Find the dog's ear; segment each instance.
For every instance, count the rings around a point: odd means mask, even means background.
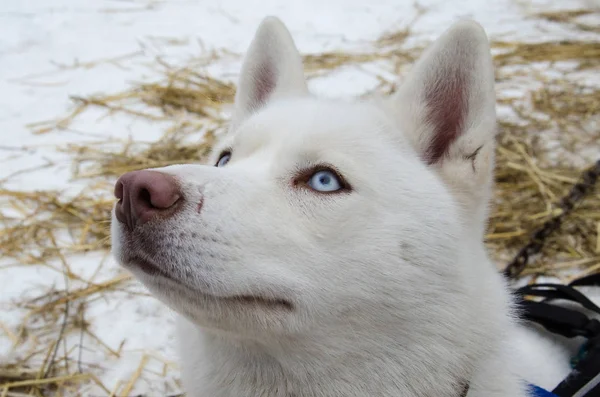
[[[478,23],[471,21],[462,21],[456,23],[425,51],[414,66],[396,94],[396,98],[401,109],[396,109],[409,117],[403,117],[403,122],[409,122],[411,136],[424,161],[430,164],[440,163],[456,157],[467,160],[474,158],[477,149],[493,139],[495,128],[495,108],[494,75],[489,44],[485,33]]]
[[[486,205],[492,179],[496,126],[494,79],[493,63],[488,39],[482,27],[476,21],[458,21],[424,52],[410,72],[394,97],[394,110],[412,142],[425,163],[439,171],[443,179],[467,206],[482,204]]]
[[[256,32],[245,57],[235,97],[234,112],[232,123],[234,125],[238,124],[251,114],[261,108],[270,101],[284,97],[306,95],[308,91],[303,69],[302,59],[287,28],[277,17],[269,16],[262,21]]]

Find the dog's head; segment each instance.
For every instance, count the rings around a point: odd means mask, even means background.
[[[129,173],[121,177],[114,188],[118,199],[111,224],[114,255],[162,301],[201,327],[258,338],[329,330],[359,324],[373,326],[394,318],[394,323],[421,323],[438,311],[452,317],[450,308],[462,298],[467,251],[480,250],[492,177],[495,127],[494,76],[489,46],[485,33],[476,22],[458,22],[426,50],[393,97],[376,100],[340,101],[319,99],[310,95],[304,78],[301,58],[285,26],[273,16],[262,21],[244,62],[229,131],[215,148],[209,164],[187,164]]]

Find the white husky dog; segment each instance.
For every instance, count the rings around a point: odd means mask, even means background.
[[[368,396],[479,397],[524,397],[529,382],[551,390],[570,372],[568,358],[574,347],[545,338],[517,323],[506,284],[486,253],[483,240],[493,179],[496,121],[493,65],[486,33],[476,21],[458,21],[424,52],[396,93],[388,98],[346,101],[319,99],[308,92],[300,56],[286,27],[275,17],[267,17],[259,27],[244,61],[229,131],[215,149],[209,165],[187,164],[124,174],[115,185],[116,203],[111,227],[114,255],[159,299],[177,312],[184,386],[190,397],[364,397]]]

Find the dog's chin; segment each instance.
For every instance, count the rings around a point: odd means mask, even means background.
[[[200,301],[205,306],[214,306],[221,310],[225,308],[246,310],[253,309],[289,311],[294,311],[294,306],[289,299],[274,297],[267,297],[258,293],[228,294],[214,294],[203,290],[186,279],[169,271],[147,259],[143,253],[136,253],[127,242],[127,231],[117,228],[119,230],[113,230],[113,253],[121,266],[129,271],[140,281],[152,291],[156,291],[155,295],[162,294],[170,295],[177,294],[182,295],[182,299],[191,298],[195,301]]]
[[[294,307],[291,301],[282,298],[266,297],[259,294],[229,294],[219,295],[208,293],[170,273],[163,270],[158,266],[149,261],[137,256],[126,255],[121,265],[133,273],[135,277],[147,286],[151,285],[155,288],[162,289],[166,289],[170,291],[181,291],[187,296],[193,296],[196,300],[200,300],[207,304],[213,304],[222,307],[250,309],[277,310],[293,311]]]
[[[175,312],[200,328],[215,333],[223,333],[243,338],[261,339],[269,335],[277,335],[286,334],[294,330],[292,326],[297,316],[297,309],[290,300],[268,298],[258,295],[247,294],[220,296],[207,293],[183,283],[148,266],[130,265],[126,266],[142,284],[150,291],[151,295]]]
[[[246,290],[242,293],[207,291],[207,285],[198,286],[188,277],[184,277],[171,271],[172,267],[155,264],[144,252],[139,251],[139,246],[132,246],[129,234],[120,224],[112,224],[112,240],[113,254],[120,266],[127,270],[150,291],[152,295],[174,311],[201,327],[241,334],[251,333],[256,335],[268,331],[285,331],[286,325],[298,310],[290,296],[279,296]]]

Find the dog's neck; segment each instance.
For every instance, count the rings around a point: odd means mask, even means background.
[[[496,274],[491,263],[485,267],[486,255],[475,251],[472,260],[479,265],[469,271],[469,276],[487,283],[471,283],[450,304],[434,294],[438,287],[424,292],[417,302],[403,302],[416,309],[399,315],[399,308],[390,307],[361,313],[347,318],[344,323],[325,327],[317,334],[291,338],[270,338],[267,343],[206,330],[181,318],[179,324],[184,385],[190,397],[343,397],[385,396],[404,397],[462,397],[466,383],[470,385],[468,397],[520,397],[526,395],[519,375],[510,364],[514,357],[510,341],[513,328],[503,301],[501,277]]]
[[[473,357],[459,354],[460,348],[448,350],[446,341],[428,337],[424,346],[422,337],[409,337],[401,331],[380,332],[375,335],[359,335],[354,332],[341,331],[308,339],[292,339],[272,341],[268,345],[204,331],[186,322],[179,325],[185,339],[183,371],[185,384],[190,397],[202,396],[225,397],[285,397],[342,396],[346,397],[381,396],[434,396],[463,397],[473,370],[473,363],[480,361]]]

